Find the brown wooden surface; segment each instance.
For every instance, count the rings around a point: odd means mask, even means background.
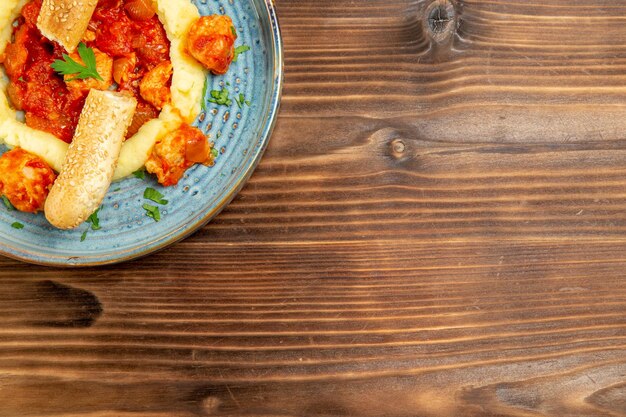
[[[234,203],[210,225],[186,241],[156,255],[119,266],[85,270],[56,270],[0,259],[0,416],[335,416],[453,417],[464,416],[625,416],[626,407],[626,2],[621,0],[468,0],[455,3],[399,0],[279,0],[278,5],[286,48],[286,81],[282,111],[271,145],[258,171]]]

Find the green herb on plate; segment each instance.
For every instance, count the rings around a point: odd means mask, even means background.
[[[205,80],[204,87],[203,85],[202,98],[201,108],[204,112],[205,111],[207,110],[206,103],[206,97],[208,86],[208,80]]]
[[[149,187],[144,191],[144,193],[143,197],[156,203],[162,205],[167,205],[169,201],[162,198],[165,196],[153,188]]]
[[[87,223],[91,224],[91,229],[95,231],[101,229],[100,222],[98,215],[100,208],[98,208],[92,215],[91,214],[87,220]]]
[[[101,230],[100,221],[98,214],[101,209],[102,208],[98,208],[95,212],[90,215],[86,222],[91,225],[90,227],[85,230],[81,236],[80,242],[84,242],[86,240],[89,230],[95,230],[93,231]]]
[[[74,60],[67,54],[63,54],[63,60],[57,60],[50,65],[55,71],[63,75],[73,75],[74,77],[66,81],[73,81],[78,79],[82,80],[92,78],[102,81],[104,81],[98,72],[95,54],[92,48],[87,47],[84,43],[81,42],[78,47],[78,53],[85,65],[80,64]]]
[[[250,46],[244,44],[235,48],[233,62],[237,62],[239,55],[248,51],[251,49]]]
[[[24,225],[22,223],[18,222],[14,222],[11,226],[12,228],[20,230],[24,228]]]
[[[3,195],[2,198],[4,204],[6,208],[10,211],[14,211],[16,209],[7,197]]]
[[[210,93],[211,97],[208,101],[219,105],[229,106],[233,103],[229,96],[229,92],[227,89],[223,87],[220,91],[216,90],[212,90]]]
[[[145,180],[145,170],[142,168],[132,173],[132,175],[136,178],[141,180]]]
[[[237,104],[240,109],[243,108],[244,104],[250,106],[250,101],[245,99],[245,97],[243,93],[240,93],[238,97],[238,98],[235,99]]]
[[[147,204],[142,205],[145,211],[146,209],[146,215],[151,218],[158,222],[160,221],[161,217],[160,218],[160,213],[158,207]]]

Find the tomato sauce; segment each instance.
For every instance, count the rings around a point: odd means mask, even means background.
[[[2,60],[10,80],[8,95],[14,107],[25,112],[26,124],[36,129],[49,132],[68,143],[72,140],[88,92],[68,88],[62,77],[52,69],[51,64],[56,60],[63,59],[64,48],[42,36],[35,24],[43,0],[32,0],[24,6],[20,17],[14,26],[13,39],[7,48]],[[123,68],[124,76],[118,76],[117,90],[131,92],[138,100],[138,117],[144,120],[158,116],[158,110],[139,96],[139,85],[144,75],[161,62],[169,59],[170,44],[163,27],[156,15],[144,20],[133,20],[124,9],[126,0],[101,0],[94,13],[84,40],[87,46],[98,49],[114,59],[114,68]],[[115,65],[116,60],[125,60],[126,65]]]

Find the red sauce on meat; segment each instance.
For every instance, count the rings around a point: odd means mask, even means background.
[[[63,58],[64,48],[42,36],[36,26],[36,22],[42,0],[33,0],[25,5],[14,29],[12,42],[8,46],[2,59],[11,82],[7,93],[14,107],[25,112],[27,125],[53,134],[66,142],[71,142],[88,92],[68,88],[62,77],[50,67],[55,60]],[[115,60],[136,55],[136,66],[129,69],[130,73],[118,87],[118,91],[130,91],[137,99],[144,115],[158,115],[157,109],[149,103],[142,99],[139,93],[139,84],[144,75],[161,62],[169,59],[169,51],[170,45],[163,27],[156,15],[147,20],[137,21],[130,18],[124,7],[126,0],[101,0],[98,5],[90,23],[85,42],[89,47],[96,48],[105,53]]]

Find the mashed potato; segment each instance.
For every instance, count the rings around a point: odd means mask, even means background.
[[[185,53],[183,41],[190,26],[199,16],[197,8],[188,0],[153,0],[159,19],[163,24],[171,44],[171,59],[174,69],[171,89],[172,97],[172,104],[165,107],[158,118],[147,123],[132,137],[127,140],[123,145],[114,179],[123,178],[144,166],[156,141],[178,127],[182,121],[191,123],[199,113],[206,73],[199,63]],[[61,169],[68,146],[66,143],[49,133],[33,129],[18,120],[16,111],[10,107],[6,94],[8,80],[3,71],[0,71],[0,134],[0,144],[4,143],[10,147],[20,147],[41,157],[57,172]],[[0,54],[4,52],[12,33],[12,23],[19,15],[22,8],[29,0],[0,0]]]

